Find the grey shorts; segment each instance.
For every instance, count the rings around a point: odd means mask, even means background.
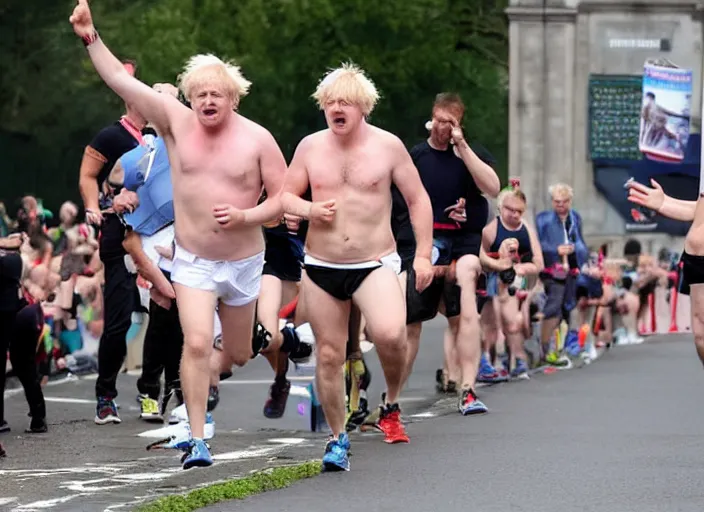
[[[547,299],[543,312],[545,318],[565,318],[576,305],[576,278],[570,274],[563,280],[558,280],[546,275],[540,275],[544,286]]]

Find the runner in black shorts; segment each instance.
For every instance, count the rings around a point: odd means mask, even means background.
[[[455,339],[455,346],[462,374],[460,399],[458,409],[463,415],[486,412],[487,408],[477,397],[474,388],[481,353],[479,319],[476,300],[476,283],[482,271],[478,256],[481,243],[481,233],[488,218],[488,204],[482,193],[496,198],[500,188],[499,179],[492,167],[494,160],[490,154],[477,146],[473,148],[466,142],[460,124],[464,114],[464,105],[458,94],[442,93],[437,96],[432,111],[430,138],[411,149],[411,155],[432,203],[434,222],[434,242],[436,257],[435,265],[452,265],[450,274],[454,274],[457,285],[449,286],[441,281],[435,283],[421,295],[421,301],[413,297],[413,287],[409,286],[409,323],[419,323],[436,315],[441,296],[445,304],[445,313],[449,318],[459,315],[458,330]]]
[[[262,354],[269,362],[275,373],[275,379],[269,391],[269,397],[264,406],[263,415],[268,418],[279,418],[283,416],[290,390],[290,383],[286,377],[288,369],[288,360],[300,345],[295,330],[290,326],[279,329],[279,311],[283,305],[290,303],[298,295],[298,288],[302,275],[305,237],[307,233],[308,222],[286,214],[279,225],[265,227],[266,246],[261,288],[257,304],[257,321],[271,337],[269,347],[263,349]],[[303,197],[310,198],[309,192]]]

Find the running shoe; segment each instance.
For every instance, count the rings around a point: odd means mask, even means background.
[[[529,369],[527,364],[525,360],[518,358],[516,358],[515,368],[511,371],[511,378],[518,379],[529,379],[528,371]]]
[[[409,443],[410,441],[401,420],[400,414],[401,412],[398,404],[389,404],[380,407],[380,418],[378,422],[379,429],[384,433],[385,437],[384,441],[389,444],[404,443]]]
[[[32,418],[29,427],[25,429],[25,433],[32,434],[37,434],[44,433],[48,432],[48,426],[44,418]]]
[[[582,347],[580,346],[578,334],[576,330],[570,330],[567,334],[565,341],[564,349],[567,354],[571,357],[578,357],[582,351]]]
[[[283,382],[275,381],[270,388],[269,397],[264,406],[263,414],[266,418],[273,419],[281,418],[284,414],[290,390],[291,384],[289,381],[284,379]]]
[[[141,407],[140,419],[150,422],[163,422],[163,418],[159,409],[159,403],[145,394],[141,394],[137,397]]]
[[[104,425],[110,423],[114,423],[118,424],[121,423],[117,410],[117,406],[114,400],[104,397],[99,397],[97,403],[96,410],[95,423],[99,425]]]
[[[340,433],[337,439],[331,436],[326,445],[325,452],[322,461],[323,471],[333,472],[334,471],[350,471],[349,457],[350,441],[347,433]]]
[[[216,408],[219,403],[220,398],[219,395],[219,388],[215,386],[211,386],[209,389],[209,393],[207,403],[207,411],[210,412]]]
[[[211,466],[213,463],[212,457],[208,446],[203,439],[191,439],[188,448],[187,454],[183,462],[183,469],[186,470],[195,467],[204,467]]]
[[[504,372],[499,372],[489,361],[486,354],[482,354],[480,361],[479,369],[477,377],[477,382],[488,383],[493,383],[506,382],[508,379],[508,375]]]
[[[544,359],[543,363],[550,366],[559,367],[563,368],[572,366],[570,360],[565,356],[553,351],[547,354]]]
[[[488,412],[488,409],[485,404],[478,399],[473,389],[469,388],[463,390],[458,405],[459,412],[463,415],[467,415],[480,414]]]
[[[452,380],[448,380],[445,385],[444,378],[444,373],[442,369],[438,369],[436,372],[436,388],[437,392],[441,393],[450,394],[455,394],[457,390],[456,382]]]

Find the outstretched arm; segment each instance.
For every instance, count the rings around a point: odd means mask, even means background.
[[[656,181],[651,179],[652,188],[631,180],[627,185],[629,190],[628,200],[634,203],[656,211],[663,216],[676,220],[685,221],[693,221],[696,207],[697,201],[686,201],[673,198],[665,194],[661,186]]]
[[[107,85],[127,103],[133,106],[164,135],[168,129],[169,125],[164,102],[174,99],[169,95],[162,95],[138,80],[129,73],[124,66],[110,51],[101,40],[94,26],[87,0],[79,0],[69,20],[73,26],[74,32],[83,40],[95,69]]]

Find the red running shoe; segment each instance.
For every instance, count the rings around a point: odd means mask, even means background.
[[[385,437],[384,441],[389,444],[404,443],[409,443],[409,438],[401,421],[400,414],[400,409],[398,404],[388,404],[385,406],[381,406],[380,418],[378,423],[380,430],[384,433]]]

